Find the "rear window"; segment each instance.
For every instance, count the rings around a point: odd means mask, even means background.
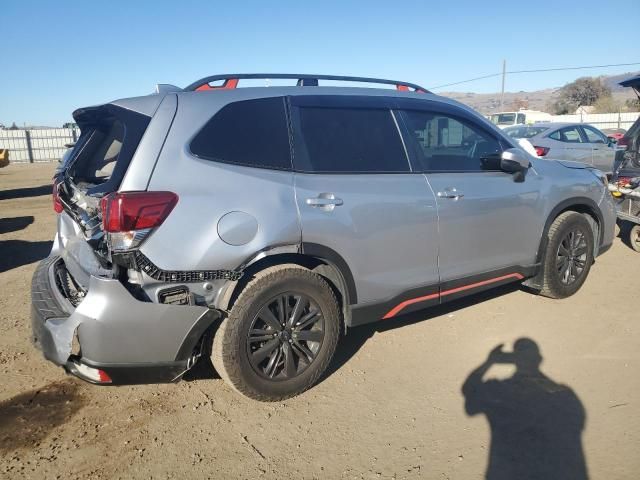
[[[198,157],[209,160],[255,167],[287,170],[291,169],[290,147],[285,112],[285,100],[282,96],[234,102],[227,105],[211,118],[191,142],[190,148],[192,153]]]
[[[315,107],[299,107],[299,130],[301,134],[303,155],[296,154],[296,168],[301,171],[323,173],[401,173],[410,171],[408,160],[391,111],[386,109]]]
[[[546,127],[511,127],[503,130],[504,133],[513,138],[531,138],[549,129]]]
[[[111,105],[81,110],[75,114],[81,129],[81,135],[70,157],[68,174],[77,185],[92,189],[89,193],[115,190],[118,187],[144,133],[150,120],[148,116],[135,112]]]
[[[504,113],[502,114],[494,114],[490,116],[490,121],[496,125],[511,125],[515,123],[516,117],[516,113]]]

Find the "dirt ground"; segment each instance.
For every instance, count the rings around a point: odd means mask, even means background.
[[[640,256],[616,239],[613,248],[596,262],[584,287],[574,296],[561,302],[537,297],[511,286],[426,312],[351,330],[343,339],[329,376],[302,396],[276,404],[262,404],[242,398],[215,377],[174,384],[127,387],[95,387],[76,380],[43,359],[30,343],[30,280],[37,261],[48,254],[55,228],[49,188],[54,165],[9,166],[0,170],[0,454],[0,478],[222,478],[344,478],[471,479],[484,478],[490,456],[498,478],[580,478],[580,464],[586,462],[590,479],[637,479],[640,471],[640,316],[637,309]],[[517,367],[506,363],[492,366],[485,377],[502,378],[502,382],[477,383],[463,395],[462,385],[496,345],[504,343],[508,352],[522,336],[536,342],[542,357],[541,373],[535,370],[535,356],[520,356],[519,371],[533,373],[510,378]],[[534,343],[519,342],[531,354]]]

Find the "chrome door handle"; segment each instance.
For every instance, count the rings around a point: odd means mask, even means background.
[[[344,203],[342,199],[335,197],[335,195],[331,193],[321,193],[316,197],[307,198],[305,202],[307,205],[329,211],[333,210],[336,206],[340,206]]]
[[[447,188],[442,191],[436,193],[439,198],[445,198],[457,200],[458,199],[464,197],[464,194],[460,192],[455,188]]]

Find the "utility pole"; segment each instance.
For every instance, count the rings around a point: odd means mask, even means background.
[[[506,74],[506,60],[503,60],[502,79],[502,84],[500,102],[500,111],[503,111],[504,103],[505,80]]]

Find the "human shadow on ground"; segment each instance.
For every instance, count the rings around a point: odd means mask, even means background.
[[[51,250],[53,241],[37,241],[33,242],[20,240],[7,240],[5,241],[0,241],[0,273],[25,265],[38,261],[47,257]]]
[[[27,187],[8,190],[0,190],[0,200],[16,199],[39,196],[48,195],[52,195],[52,184],[48,184],[37,187]]]
[[[490,425],[491,439],[486,476],[487,480],[543,480],[566,479],[583,480],[588,477],[581,436],[585,425],[586,413],[578,397],[568,386],[557,383],[540,371],[542,359],[537,343],[528,338],[520,338],[514,343],[513,352],[504,352],[502,344],[494,348],[483,363],[470,373],[462,387],[466,412],[469,416],[484,414]],[[512,377],[504,380],[482,379],[495,364],[513,364],[517,368]]]
[[[54,429],[63,424],[84,406],[85,402],[79,391],[79,381],[71,378],[55,382],[40,388],[22,393],[0,403],[0,455],[21,448],[27,448],[35,445],[47,436]]]
[[[21,217],[0,218],[0,234],[4,234],[24,229],[35,221],[33,216],[23,216]]]

